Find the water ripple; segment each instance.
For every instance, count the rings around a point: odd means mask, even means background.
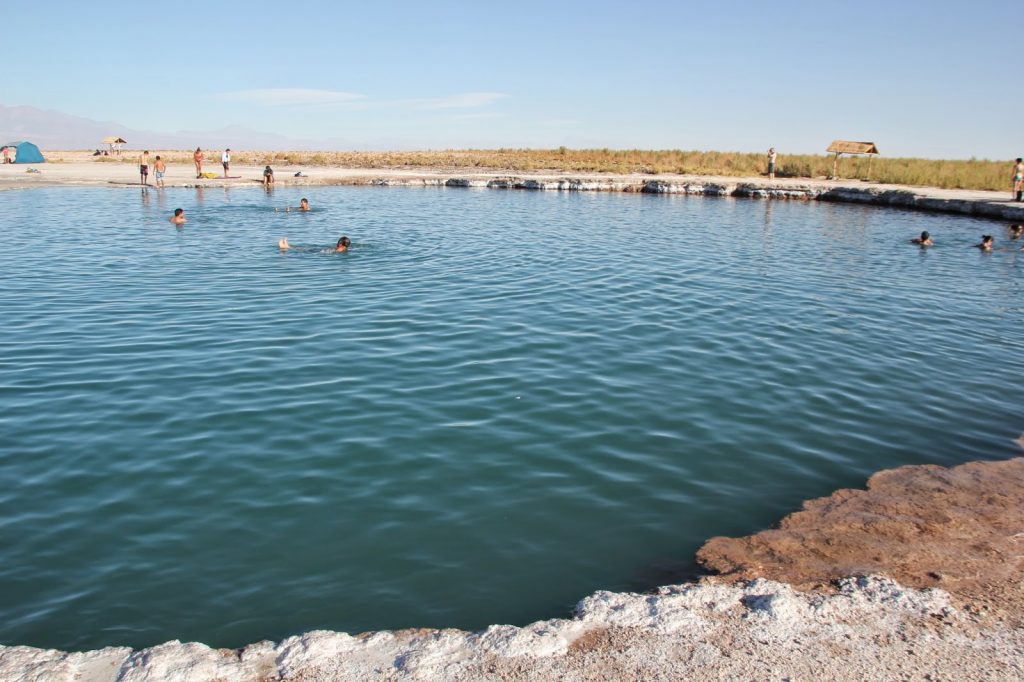
[[[982,256],[968,248],[991,223],[862,207],[668,197],[334,188],[315,191],[311,215],[275,214],[269,208],[297,201],[290,193],[165,191],[167,195],[84,189],[0,193],[0,219],[9,243],[0,260],[0,554],[0,641],[66,649],[121,644],[143,646],[175,638],[231,646],[320,627],[351,631],[412,626],[479,626],[556,616],[591,589],[635,588],[631,578],[667,554],[685,560],[707,536],[757,531],[808,498],[861,482],[877,468],[1014,454],[1012,442],[1021,432],[1023,358],[1012,349],[1024,330],[1019,257],[1008,251]],[[74,244],[56,238],[80,211],[113,216],[96,239]],[[926,228],[940,243],[929,252],[910,248],[905,239]],[[193,220],[180,231],[165,223],[171,204],[185,206]],[[355,240],[349,254],[328,253],[342,231]],[[280,253],[275,240],[328,250]]]

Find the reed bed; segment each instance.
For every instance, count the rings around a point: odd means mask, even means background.
[[[523,172],[706,175],[741,177],[765,175],[765,154],[706,151],[660,150],[560,149],[518,149],[381,152],[237,151],[232,154],[233,163],[240,165],[266,165],[289,167],[323,167],[450,170],[455,172],[471,170],[514,173]],[[865,157],[842,157],[839,162],[839,177],[913,186],[926,186],[955,189],[1009,190],[1012,162],[985,160],[942,160],[907,158],[875,158],[869,163]],[[821,179],[831,175],[834,161],[831,155],[778,155],[777,178]],[[168,164],[192,164],[192,151],[151,151],[151,158],[160,153]],[[88,157],[100,163],[137,163],[138,151],[132,150],[117,156]],[[219,168],[220,150],[208,152],[204,165],[216,172]],[[66,158],[63,154],[79,156],[81,152],[50,152],[56,162]]]

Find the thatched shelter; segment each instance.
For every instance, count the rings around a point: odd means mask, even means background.
[[[126,144],[126,140],[118,136],[108,136],[103,139],[101,143],[109,145],[110,151],[113,153],[120,153],[121,145]]]
[[[868,176],[870,177],[871,162],[873,155],[877,155],[880,153],[876,145],[871,142],[859,142],[839,140],[834,140],[827,149],[827,152],[835,154],[833,166],[833,178],[838,178],[837,168],[839,158],[841,154],[863,155],[868,155],[869,160],[868,169]]]

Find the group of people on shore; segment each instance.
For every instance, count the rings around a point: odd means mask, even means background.
[[[149,186],[150,153],[148,150],[144,150],[139,158],[140,185]],[[155,173],[155,187],[164,188],[163,178],[166,172],[166,164],[158,154],[153,165]],[[196,178],[199,179],[203,177],[202,165],[204,160],[204,154],[198,146],[193,154],[196,173]],[[231,149],[227,148],[221,155],[221,163],[223,171],[223,178],[229,178],[231,159]],[[273,184],[273,172],[268,164],[264,172],[264,185]]]
[[[196,178],[199,179],[203,177],[202,164],[204,159],[204,155],[200,147],[197,147],[193,154],[193,158],[196,170]],[[229,178],[228,174],[230,169],[231,157],[231,149],[227,147],[221,155],[221,161],[223,172],[223,178]]]
[[[911,239],[910,243],[924,247],[932,246],[934,243],[928,231],[922,231],[919,237]],[[983,251],[992,251],[994,247],[994,237],[991,235],[982,235],[981,242],[972,246]],[[1018,224],[1009,225],[1009,238],[1012,240],[1019,240],[1024,234],[1024,225]],[[1024,252],[1024,246],[1020,249]]]
[[[155,186],[158,188],[164,188],[164,178],[166,171],[166,164],[162,159],[160,155],[156,155],[153,165],[155,176]],[[149,186],[148,180],[150,161],[149,157],[150,152],[146,150],[141,154],[139,164],[140,180],[140,184],[144,186]]]
[[[140,173],[140,183],[148,187],[149,159],[149,150],[142,152],[139,163]],[[156,174],[156,187],[164,188],[163,179],[166,170],[166,164],[162,161],[160,156],[156,156],[156,163],[154,167]],[[196,179],[204,178],[202,167],[204,159],[204,153],[198,146],[193,154],[193,159],[196,171]],[[222,177],[226,180],[229,176],[231,160],[231,149],[227,147],[221,155],[221,163],[223,171]],[[268,188],[274,184],[274,173],[270,165],[266,165],[263,174],[263,185]]]

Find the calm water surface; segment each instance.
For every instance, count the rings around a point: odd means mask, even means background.
[[[1022,253],[1009,249],[988,254],[969,248],[984,231],[1008,247],[1004,224],[866,207],[682,197],[427,189],[325,188],[261,190],[150,191],[82,188],[0,192],[0,642],[64,648],[150,645],[174,638],[231,647],[320,628],[350,631],[417,626],[477,627],[566,615],[574,602],[595,589],[644,589],[686,574],[694,551],[711,535],[756,532],[811,497],[856,485],[880,467],[1012,456],[1024,425]],[[344,232],[356,244],[349,254],[280,253],[275,240],[328,247]],[[275,214],[270,207],[294,205],[305,194],[316,210],[309,214]],[[927,228],[939,245],[925,252],[905,242]],[[182,230],[165,220],[180,205],[191,220]]]

